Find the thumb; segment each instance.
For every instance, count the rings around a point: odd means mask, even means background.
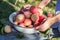
[[[40,25],[35,28],[37,30],[39,30],[41,26],[41,25]]]

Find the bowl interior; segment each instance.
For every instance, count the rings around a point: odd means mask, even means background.
[[[18,27],[20,27],[22,26],[16,25],[14,24],[13,20],[14,18],[17,14],[17,12],[12,13],[9,17],[9,21],[14,25]],[[24,28],[30,29],[35,29],[33,27],[31,28],[26,27]],[[23,28],[25,27],[22,27]]]
[[[9,16],[9,21],[12,23],[16,30],[20,31],[18,32],[28,33],[28,34],[32,33],[36,33],[38,31],[33,28],[28,28],[26,27],[24,28],[20,26],[14,24],[13,19],[17,14],[17,12],[15,12],[13,13]]]

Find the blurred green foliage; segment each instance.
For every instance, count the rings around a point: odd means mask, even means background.
[[[9,16],[12,12],[20,10],[21,7],[26,4],[29,4],[37,6],[41,1],[42,0],[17,0],[19,1],[15,0],[0,0],[0,21],[5,22],[6,20],[7,22],[7,20]],[[55,13],[56,0],[51,0],[51,2],[45,7],[43,11],[44,11],[44,12],[46,15],[48,11],[52,11],[50,12]],[[16,6],[16,10],[15,8]],[[19,7],[19,8],[18,9],[18,7]],[[5,21],[4,21],[4,20],[5,20]]]
[[[20,7],[20,9],[23,5],[28,4],[35,5],[36,6],[43,0],[22,0],[24,1],[18,0],[16,6]],[[56,0],[51,0],[51,2],[43,9],[45,10],[43,10],[45,14],[49,11],[53,12],[51,13],[55,13],[55,12]]]

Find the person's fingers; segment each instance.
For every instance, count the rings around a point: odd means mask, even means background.
[[[38,9],[39,15],[43,15],[43,10],[39,8]]]
[[[56,16],[52,18],[48,18],[41,26],[39,30],[41,31],[45,31],[49,28],[52,26],[50,25],[52,25],[59,20],[57,20],[57,16]],[[58,16],[60,16],[59,14]]]
[[[38,30],[43,32],[46,31],[49,27],[50,29],[50,21],[49,20],[51,19],[49,19],[47,20],[39,26],[35,28],[38,29]]]
[[[60,14],[59,12],[56,16],[59,21],[60,19]]]
[[[38,30],[40,27],[41,26],[38,26],[34,29]]]
[[[49,28],[50,28],[49,24],[45,24],[41,25],[41,27],[39,28],[39,32],[40,31],[44,32],[45,31]]]

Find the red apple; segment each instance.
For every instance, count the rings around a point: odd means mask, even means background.
[[[37,26],[41,24],[45,17],[43,16],[39,16],[38,20],[35,20],[37,21],[33,24]]]
[[[33,6],[31,6],[30,11],[31,13],[37,15],[35,16],[41,16],[42,15],[41,10],[37,7]],[[40,14],[41,14],[41,15],[40,15]]]
[[[24,14],[26,18],[30,18],[32,13],[29,11],[25,11]]]
[[[25,24],[24,23],[20,23],[19,26],[23,27],[27,27],[23,25]]]
[[[43,10],[40,8],[36,6],[31,6],[30,11],[31,13],[36,14],[40,16],[43,15]]]
[[[31,28],[34,26],[32,25],[27,26],[30,28]]]
[[[20,14],[16,16],[16,21],[20,23],[21,23],[25,20],[25,16],[22,14]]]
[[[38,20],[34,23],[34,26],[39,26],[40,24]]]
[[[28,26],[32,24],[32,21],[29,19],[25,19],[24,24],[26,26]]]
[[[34,6],[31,6],[30,11],[30,12],[34,14],[39,13],[38,8]]]
[[[46,18],[44,16],[39,16],[39,21],[40,23]]]

